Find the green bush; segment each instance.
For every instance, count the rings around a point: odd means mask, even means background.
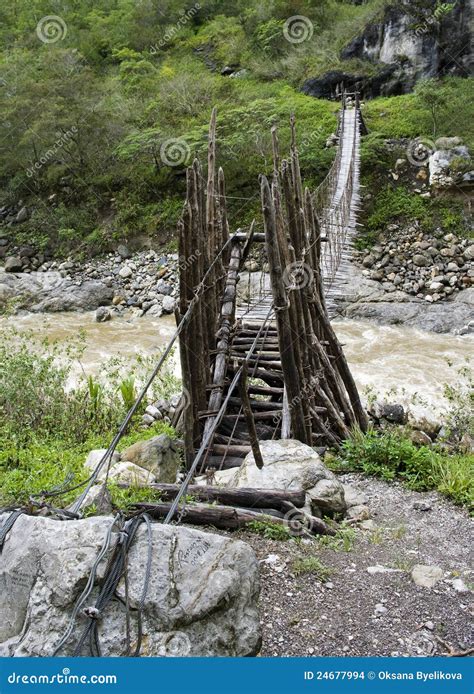
[[[436,489],[450,498],[456,503],[472,507],[474,503],[474,455],[450,454],[444,451],[423,446],[415,447],[402,431],[394,430],[380,433],[370,429],[366,434],[355,431],[350,439],[345,441],[335,466],[340,471],[360,471],[368,475],[381,477],[387,481],[400,480],[409,488],[418,491]]]

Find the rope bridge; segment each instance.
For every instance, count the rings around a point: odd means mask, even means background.
[[[253,222],[247,234],[240,230],[230,235],[227,213],[224,170],[216,171],[216,110],[212,114],[209,133],[207,179],[197,159],[187,171],[187,194],[183,214],[178,226],[180,250],[180,304],[176,314],[178,328],[91,476],[85,481],[71,486],[70,480],[30,500],[30,506],[50,512],[64,520],[80,517],[84,500],[103,469],[110,469],[113,453],[178,339],[179,343],[184,393],[174,423],[180,419],[184,429],[187,475],[169,509],[164,512],[165,522],[171,521],[195,473],[238,466],[251,450],[258,466],[263,466],[258,440],[293,437],[312,445],[337,445],[349,434],[351,426],[366,430],[367,418],[341,347],[330,323],[331,297],[344,272],[355,227],[359,198],[359,136],[366,131],[359,107],[358,95],[343,94],[339,121],[337,154],[326,178],[314,193],[303,189],[297,149],[295,123],[292,119],[290,157],[281,161],[276,129],[272,130],[274,170],[271,182],[261,176],[261,195],[264,232],[257,233]],[[256,244],[265,244],[269,274],[261,273],[258,289],[249,286],[247,303],[238,300],[237,285],[242,278],[245,261]],[[76,489],[83,491],[68,510],[54,507],[53,501]],[[0,530],[0,549],[12,523],[24,510],[15,510]]]
[[[359,198],[360,135],[363,127],[357,95],[344,94],[339,116],[338,143],[335,159],[326,177],[315,193],[303,188],[297,148],[295,123],[292,117],[290,155],[281,161],[277,130],[273,129],[273,174],[270,182],[265,176],[260,177],[264,232],[257,232],[253,223],[247,234],[238,230],[231,236],[227,219],[224,170],[216,170],[216,114],[214,110],[210,123],[207,180],[203,176],[198,160],[187,171],[187,198],[179,227],[181,264],[180,313],[182,317],[195,297],[206,267],[213,267],[207,284],[196,305],[194,315],[179,337],[184,390],[186,394],[183,412],[186,462],[191,474],[239,466],[246,454],[252,450],[257,464],[262,464],[258,440],[293,437],[314,446],[338,445],[354,427],[366,428],[366,417],[347,363],[329,319],[334,312],[333,296],[344,274],[355,229]],[[244,274],[243,269],[250,251],[263,243],[269,271]],[[246,302],[238,289],[247,279]]]
[[[280,160],[277,130],[273,130],[273,174],[270,181],[262,175],[260,187],[264,232],[257,232],[253,222],[247,234],[239,229],[231,235],[227,217],[224,170],[216,170],[216,111],[211,117],[206,180],[197,159],[187,171],[187,194],[182,218],[178,225],[180,249],[180,296],[176,332],[93,473],[86,481],[72,486],[69,480],[37,498],[31,497],[28,507],[13,509],[0,527],[0,552],[17,518],[23,513],[48,512],[63,520],[80,518],[85,499],[103,469],[109,470],[115,450],[174,345],[179,340],[184,393],[178,411],[184,430],[187,473],[181,485],[155,485],[170,503],[136,504],[129,520],[119,513],[112,521],[83,592],[79,596],[66,629],[55,649],[56,655],[74,639],[75,654],[101,655],[98,619],[115,597],[117,585],[126,576],[128,552],[140,525],[145,524],[148,540],[143,589],[137,612],[137,633],[134,649],[129,640],[130,612],[126,605],[128,655],[139,656],[142,642],[141,616],[150,583],[152,547],[150,517],[179,524],[185,511],[189,522],[228,528],[242,527],[267,509],[273,522],[286,523],[290,517],[300,533],[335,534],[334,529],[303,511],[305,493],[271,490],[189,486],[198,472],[204,472],[210,483],[215,470],[239,466],[250,451],[259,469],[264,466],[258,440],[293,437],[312,446],[339,445],[354,426],[366,430],[367,421],[354,381],[330,321],[332,296],[342,278],[356,224],[359,181],[359,140],[364,128],[357,96],[343,95],[338,131],[339,141],[335,160],[325,180],[314,193],[302,187],[294,118],[291,122],[291,145],[289,158]],[[247,302],[239,300],[238,286],[247,257],[259,244],[264,246],[269,272],[260,273],[257,286],[248,279]],[[84,490],[68,510],[54,507],[52,501],[76,489]],[[229,505],[219,507],[196,504],[185,506],[188,490],[201,499]],[[88,620],[79,637],[75,636],[76,620],[81,610]],[[97,567],[108,556],[103,580],[97,585]],[[93,606],[84,607],[93,598]]]

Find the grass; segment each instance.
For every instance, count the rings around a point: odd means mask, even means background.
[[[448,453],[440,448],[415,447],[403,431],[392,430],[380,433],[370,429],[366,434],[359,431],[353,432],[351,438],[344,442],[339,456],[331,462],[332,467],[341,472],[360,471],[367,475],[380,477],[387,481],[401,480],[408,488],[418,491],[436,490],[449,498],[457,504],[465,506],[472,511],[474,510],[474,454]]]
[[[316,576],[317,579],[322,582],[326,582],[333,573],[333,570],[325,565],[315,556],[309,556],[305,557],[301,557],[293,560],[292,565],[292,569],[296,576],[305,575],[310,574]]]
[[[354,528],[342,526],[336,529],[336,536],[322,535],[317,538],[320,545],[338,552],[352,552],[357,536],[356,530]]]
[[[86,376],[72,388],[68,388],[68,381],[84,347],[80,340],[59,344],[40,340],[32,334],[5,330],[0,340],[0,504],[26,503],[31,495],[36,496],[59,485],[69,488],[85,481],[90,473],[83,465],[90,450],[108,447],[113,436],[135,397],[135,383],[143,382],[154,364],[139,354],[134,361],[111,360],[104,367],[101,380]],[[121,451],[139,440],[146,440],[161,433],[175,437],[174,429],[164,422],[157,422],[145,431],[141,427],[141,409],[133,419],[117,450]],[[162,379],[157,379],[154,398],[164,397],[177,390],[176,380],[165,371]],[[112,488],[112,497],[118,505],[125,505],[134,500],[143,500],[143,493],[136,490],[121,491]],[[80,493],[78,489],[55,498],[55,505],[66,506]]]
[[[270,540],[286,541],[292,538],[289,528],[285,525],[273,522],[269,518],[261,521],[251,521],[245,527],[252,532]]]
[[[0,436],[0,504],[5,505],[27,503],[30,496],[40,496],[43,491],[47,491],[69,479],[68,488],[85,481],[91,472],[84,468],[84,462],[90,450],[109,446],[111,436],[92,436],[80,443],[74,444],[60,436],[46,439],[32,437],[28,444],[18,449],[10,439]],[[156,494],[151,490],[136,488],[122,489],[112,482],[108,483],[114,505],[124,509],[134,502],[149,500],[156,500]],[[167,423],[157,422],[146,431],[136,426],[123,438],[119,447],[121,451],[138,440],[144,440],[163,433],[175,436],[174,431]],[[67,506],[77,497],[81,490],[75,490],[55,499],[55,504],[61,507]]]

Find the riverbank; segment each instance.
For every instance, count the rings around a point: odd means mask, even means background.
[[[178,254],[148,250],[130,255],[125,247],[119,252],[82,264],[68,260],[61,262],[48,261],[34,269],[25,266],[23,272],[7,272],[0,266],[0,313],[14,313],[29,311],[35,313],[59,313],[69,311],[91,311],[101,307],[107,307],[97,318],[104,320],[118,316],[130,318],[148,316],[156,318],[174,312],[178,296],[179,268]],[[461,280],[450,294],[444,293],[432,302],[425,295],[405,292],[397,285],[370,278],[375,273],[354,262],[349,267],[344,284],[340,284],[339,293],[335,298],[339,315],[345,318],[370,320],[383,325],[401,325],[437,333],[467,334],[474,332],[474,289]],[[262,276],[256,261],[249,261],[248,267],[256,281]]]

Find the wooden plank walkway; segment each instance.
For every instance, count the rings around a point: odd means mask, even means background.
[[[336,315],[337,299],[343,289],[347,293],[346,278],[352,255],[353,241],[357,224],[357,213],[360,203],[360,137],[361,133],[359,109],[349,108],[339,117],[344,119],[340,134],[338,166],[337,176],[327,206],[322,213],[320,221],[322,238],[326,240],[322,246],[321,265],[325,292],[326,306],[331,319]],[[259,324],[270,314],[270,320],[274,321],[272,310],[273,298],[268,278],[261,273],[252,273],[258,278],[252,284],[254,291],[247,302],[240,301],[237,307],[236,316],[245,324]],[[350,193],[349,201],[345,196],[349,189]]]

